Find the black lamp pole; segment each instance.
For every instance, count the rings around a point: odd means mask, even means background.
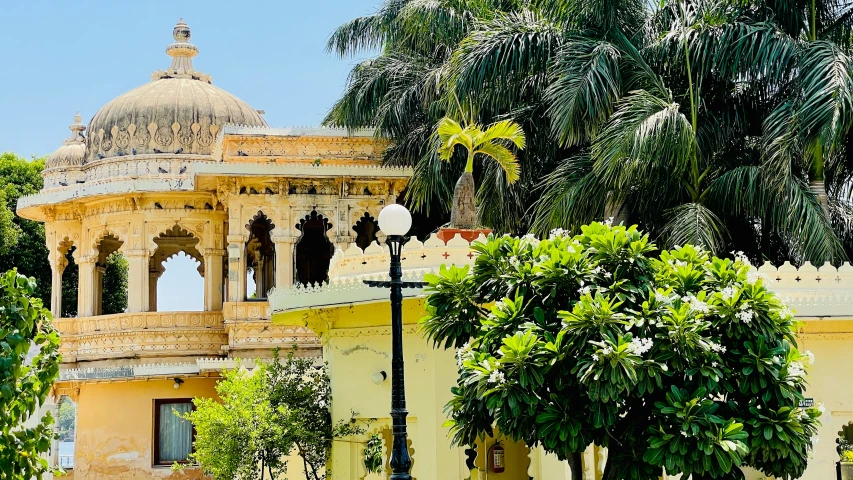
[[[391,414],[393,427],[393,443],[390,461],[392,472],[389,480],[411,480],[410,472],[412,463],[407,444],[407,426],[406,419],[407,415],[405,395],[402,326],[402,288],[422,288],[426,282],[402,282],[401,252],[402,247],[407,240],[401,235],[389,235],[386,240],[391,255],[390,270],[390,282],[365,280],[364,283],[372,287],[390,288],[392,335],[392,404]]]

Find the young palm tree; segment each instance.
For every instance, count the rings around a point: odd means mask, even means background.
[[[457,146],[463,146],[466,152],[466,161],[464,170],[457,182],[454,189],[450,223],[452,228],[473,229],[479,225],[475,197],[475,184],[473,175],[474,161],[478,154],[491,159],[503,170],[508,184],[514,184],[519,179],[519,165],[515,154],[501,142],[511,143],[521,150],[525,148],[525,137],[521,126],[512,121],[504,120],[489,126],[484,131],[477,124],[469,124],[464,127],[450,118],[446,117],[439,122],[436,132],[440,141],[438,150],[441,160],[450,161]]]

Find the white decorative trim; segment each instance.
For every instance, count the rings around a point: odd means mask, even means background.
[[[825,264],[819,268],[806,261],[799,269],[788,262],[777,268],[767,262],[756,270],[769,278],[767,286],[779,295],[795,313],[797,317],[853,316],[853,266],[846,262],[838,268]]]
[[[414,170],[409,167],[389,167],[378,164],[372,165],[351,165],[300,163],[266,164],[219,162],[201,164],[195,167],[195,176],[268,176],[297,177],[348,176],[364,176],[384,178],[408,178],[412,176]]]
[[[249,126],[229,124],[224,126],[222,130],[223,134],[279,136],[333,137],[374,137],[376,132],[375,129],[364,128],[348,130],[350,129],[319,126],[296,126],[277,128]]]

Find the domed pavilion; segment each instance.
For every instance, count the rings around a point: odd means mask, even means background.
[[[172,65],[153,73],[150,81],[106,103],[85,126],[79,114],[74,117],[70,135],[45,161],[43,190],[20,200],[17,212],[24,218],[44,222],[53,281],[51,308],[61,337],[62,369],[56,392],[77,401],[77,434],[73,476],[89,479],[111,478],[119,464],[125,478],[167,477],[168,471],[157,468],[185,458],[189,448],[185,438],[167,438],[173,421],[168,408],[186,409],[189,397],[212,397],[218,372],[237,358],[269,357],[272,348],[299,345],[301,355],[320,356],[319,338],[305,327],[271,325],[269,291],[327,283],[344,251],[377,248],[382,235],[374,221],[384,204],[396,202],[412,171],[380,165],[383,144],[369,131],[350,131],[322,128],[268,128],[262,112],[212,83],[211,77],[193,68],[199,49],[191,43],[191,28],[181,20],[173,29],[174,43],[165,48]],[[196,260],[204,285],[203,311],[158,311],[158,279],[163,275],[167,260],[182,253]],[[127,307],[123,313],[103,314],[104,274],[108,257],[115,253],[127,259]],[[75,317],[62,319],[63,271],[73,263],[79,268]],[[190,472],[179,478],[196,478]]]

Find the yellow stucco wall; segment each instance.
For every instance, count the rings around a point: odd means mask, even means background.
[[[80,386],[78,402],[74,478],[78,480],[121,479],[133,480],[154,478],[175,480],[204,478],[197,469],[187,469],[179,473],[172,472],[168,467],[152,467],[153,458],[154,400],[169,398],[215,397],[215,378],[186,378],[180,389],[174,389],[172,379],[161,379],[112,383],[87,383]]]
[[[329,365],[333,400],[332,415],[335,420],[348,419],[351,411],[357,412],[359,418],[371,421],[368,431],[383,432],[390,425],[391,373],[391,340],[388,302],[366,304],[274,314],[274,323],[305,325],[324,332],[324,359]],[[417,321],[424,316],[423,299],[406,299],[403,306],[404,324],[404,354],[409,438],[414,456],[412,475],[417,480],[464,480],[470,476],[462,449],[451,446],[448,436],[449,430],[442,426],[446,419],[443,408],[451,396],[450,391],[458,376],[454,350],[434,350],[418,331]],[[332,480],[362,480],[366,474],[363,467],[363,437],[333,444]],[[504,440],[507,470],[501,475],[490,473],[487,478],[497,480],[528,480],[528,451],[525,446]],[[382,371],[388,374],[387,380],[377,385],[372,380],[372,375]],[[479,465],[483,460],[486,452],[480,447]],[[386,442],[386,450],[390,450],[390,442]],[[489,438],[489,447],[495,441]]]

